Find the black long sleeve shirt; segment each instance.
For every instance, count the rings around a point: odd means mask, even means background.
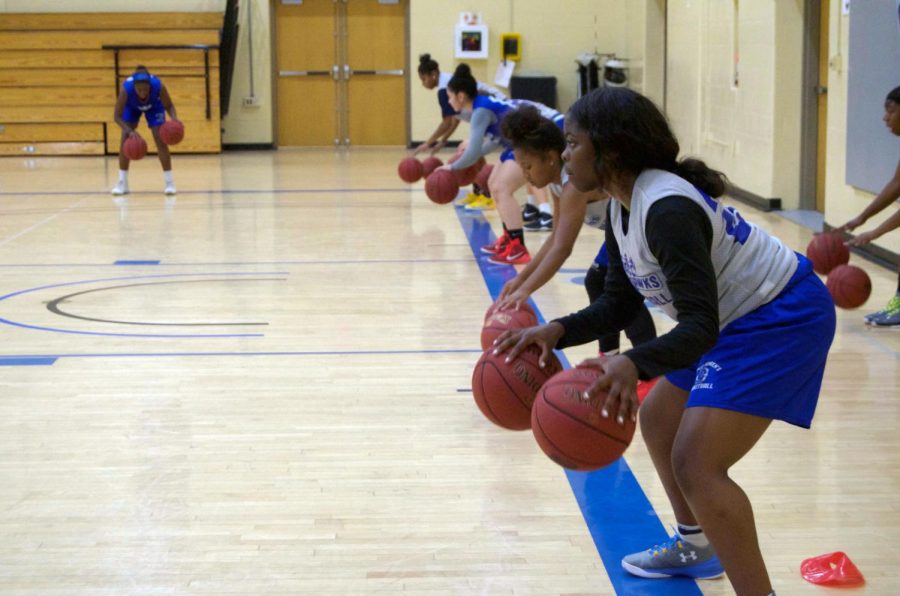
[[[677,311],[677,325],[669,332],[624,354],[634,362],[642,379],[647,379],[691,365],[716,344],[719,330],[718,297],[716,274],[711,260],[712,226],[704,210],[687,197],[671,196],[656,201],[647,212],[645,236],[651,252],[660,264]],[[596,340],[603,334],[624,329],[635,317],[644,299],[631,284],[622,265],[620,250],[612,230],[612,220],[608,215],[606,227],[606,242],[609,258],[604,294],[585,309],[557,320],[566,331],[557,345],[559,349]],[[623,231],[627,234],[629,212],[623,209]]]

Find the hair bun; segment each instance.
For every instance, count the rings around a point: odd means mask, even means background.
[[[425,64],[431,61],[431,55],[428,53],[424,53],[419,56],[419,63],[421,64]]]
[[[465,63],[460,63],[456,68],[454,72],[454,76],[468,77],[472,77],[471,70],[469,65]]]

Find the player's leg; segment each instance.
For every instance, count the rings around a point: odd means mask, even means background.
[[[161,111],[156,112],[152,111],[147,113],[147,120],[155,142],[158,156],[163,172],[165,185],[164,190],[165,194],[170,195],[176,194],[176,190],[173,179],[171,157],[168,145],[161,138],[159,131],[160,126],[165,122],[165,113]]]
[[[488,181],[488,185],[492,196],[496,202],[508,241],[502,251],[496,251],[491,258],[492,262],[504,264],[524,264],[530,261],[530,256],[525,246],[522,216],[514,196],[515,191],[525,185],[526,180],[520,166],[512,159],[507,159],[495,166]],[[491,247],[485,247],[486,252]]]

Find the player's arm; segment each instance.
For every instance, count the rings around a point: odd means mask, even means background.
[[[459,170],[464,169],[476,163],[482,156],[482,147],[486,132],[494,118],[494,114],[490,110],[483,108],[476,108],[473,113],[470,122],[470,133],[469,142],[459,159],[449,165],[449,169],[454,170]]]
[[[135,132],[130,123],[125,122],[123,116],[125,107],[127,103],[127,93],[122,86],[118,95],[114,110],[114,120],[127,135]]]
[[[566,184],[559,199],[553,198],[553,219],[554,225],[550,236],[539,251],[540,259],[520,286],[518,290],[530,295],[548,282],[559,270],[571,254],[585,217],[587,200],[590,194],[578,191],[572,184]]]
[[[176,109],[173,103],[165,85],[161,83],[160,95],[160,99],[162,103],[164,108],[168,113],[172,120],[177,120]]]
[[[712,226],[702,207],[685,197],[671,196],[655,202],[648,211],[646,223],[646,238],[651,252],[659,263],[668,285],[674,305],[678,313],[676,326],[666,334],[630,350],[624,354],[634,363],[643,379],[651,378],[667,372],[688,366],[714,346],[719,336],[718,289],[715,271],[711,258]]]
[[[453,115],[443,117],[439,125],[426,141],[417,147],[413,154],[417,154],[427,150],[438,151],[446,142],[446,138],[450,136],[457,127],[459,120]]]
[[[900,197],[900,162],[899,162],[892,178],[881,191],[863,211],[862,213],[839,228],[842,231],[849,231],[863,224],[874,215],[880,212]],[[898,222],[894,221],[892,225],[888,223],[896,219],[896,214],[867,234],[868,239],[860,244],[866,243],[897,227]]]

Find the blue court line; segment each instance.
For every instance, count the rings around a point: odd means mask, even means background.
[[[389,355],[470,354],[482,354],[482,349],[424,349],[422,350],[368,350],[346,351],[278,351],[232,352],[223,351],[209,352],[156,352],[134,353],[73,353],[30,355],[0,355],[0,362],[7,361],[15,363],[31,360],[54,360],[64,358],[125,358],[148,357],[233,357],[260,356],[264,357],[279,356],[305,357],[320,356],[356,356]]]
[[[686,578],[644,579],[630,575],[621,568],[622,556],[646,549],[667,539],[668,535],[651,504],[624,459],[620,458],[617,462],[605,468],[588,473],[565,470],[566,475],[614,589],[619,595],[666,596],[703,596],[695,581]],[[492,264],[479,248],[496,240],[490,224],[480,214],[472,216],[457,208],[457,214],[492,299],[496,300],[505,282],[517,275],[513,266]],[[563,366],[567,368],[571,365],[562,352],[555,351]],[[534,303],[529,300],[541,323],[544,318]]]
[[[196,194],[309,194],[334,193],[380,193],[389,192],[394,193],[404,191],[410,192],[416,190],[423,191],[422,187],[408,187],[380,188],[311,188],[289,189],[217,189],[185,190],[179,191],[177,195]],[[43,192],[29,191],[16,191],[0,192],[0,197],[5,196],[63,196],[99,194],[108,195],[109,189],[94,189],[96,190],[72,191],[47,191]],[[157,191],[132,191],[128,195],[163,195]]]
[[[181,277],[202,277],[228,275],[240,276],[257,275],[288,275],[288,272],[222,272],[216,273],[159,274],[106,278],[85,280],[40,286],[10,293],[0,296],[0,302],[10,298],[47,289],[104,282],[141,279],[147,279]],[[97,336],[160,338],[185,338],[189,339],[204,338],[264,337],[262,333],[242,334],[142,334],[80,331],[32,325],[0,318],[0,324],[29,329],[69,334]]]
[[[46,366],[54,364],[58,357],[34,356],[36,357],[0,357],[0,366],[30,366],[41,365]]]
[[[134,265],[138,266],[147,265],[159,265],[161,261],[159,260],[117,260],[112,264],[118,266],[130,266]]]

